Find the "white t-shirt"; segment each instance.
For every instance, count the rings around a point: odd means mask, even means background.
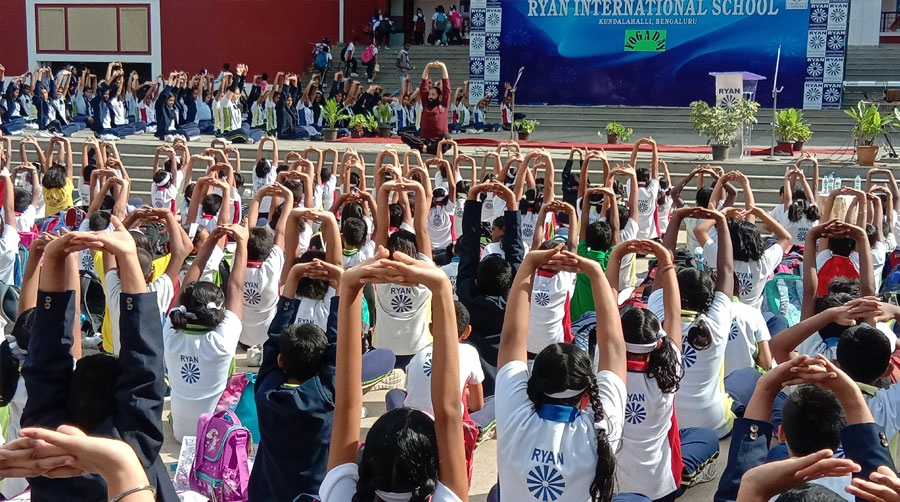
[[[453,217],[456,207],[456,203],[448,200],[444,205],[435,205],[430,208],[428,214],[428,234],[431,241],[431,245],[433,249],[446,248],[454,241],[453,228]]]
[[[601,423],[595,424],[593,411],[584,411],[570,423],[557,422],[541,418],[527,394],[528,372],[527,363],[523,361],[511,361],[503,366],[497,374],[495,401],[499,463],[498,472],[504,500],[528,501],[535,497],[540,501],[569,502],[584,502],[590,499],[590,486],[595,476],[597,457],[596,427],[604,429],[613,451],[617,451],[622,435],[627,393],[625,383],[611,371],[601,371],[596,374],[604,417]]]
[[[888,247],[885,241],[880,241],[875,243],[875,245],[871,247],[873,265],[876,291],[880,290],[882,281],[882,275],[888,252]]]
[[[375,285],[376,296],[377,320],[374,341],[374,347],[390,349],[397,355],[411,355],[417,353],[429,343],[428,323],[430,319],[430,307],[431,291],[424,286],[412,287],[388,283]],[[425,257],[420,255],[420,259]]]
[[[375,242],[370,239],[361,247],[357,250],[351,250],[343,249],[343,262],[345,270],[353,267],[373,257],[375,253],[376,247]]]
[[[195,435],[198,421],[201,414],[212,413],[227,384],[227,377],[241,331],[241,321],[233,312],[225,310],[224,321],[210,331],[186,331],[176,330],[168,319],[163,331],[166,366],[170,375],[171,395],[171,412],[175,438],[180,442],[185,435]]]
[[[160,187],[155,183],[151,183],[151,201],[154,208],[160,208],[167,209],[173,212],[173,215],[176,211],[176,205],[175,201],[178,194],[178,188],[175,183],[171,183],[166,187]]]
[[[356,463],[339,465],[328,471],[319,489],[319,499],[323,502],[351,502],[356,494],[359,477],[359,468]],[[461,502],[458,496],[438,480],[430,502]]]
[[[706,427],[714,430],[721,439],[730,431],[730,401],[725,397],[722,371],[728,335],[732,325],[731,298],[720,292],[716,292],[711,307],[703,316],[711,334],[709,347],[699,352],[688,343],[688,335],[692,322],[682,322],[683,341],[682,354],[685,371],[676,396],[676,405],[679,427]],[[661,323],[665,318],[663,290],[655,290],[648,299],[648,309],[656,315]]]
[[[771,339],[766,323],[760,310],[740,302],[733,302],[730,306],[733,318],[725,353],[725,368],[724,375],[727,376],[734,371],[750,367],[755,367],[756,363],[755,356],[758,350],[758,344]]]
[[[459,259],[458,257],[454,257],[452,261],[446,265],[442,266],[441,269],[446,273],[450,280],[454,293],[454,299],[458,299],[456,295],[456,286],[458,273]]]
[[[664,235],[667,230],[673,205],[673,200],[671,196],[665,196],[662,204],[657,203],[658,213],[658,220],[660,236]]]
[[[300,298],[300,303],[298,307],[294,322],[296,324],[314,324],[324,331],[327,331],[327,324],[330,311],[331,301],[336,293],[335,289],[329,286],[323,299],[319,300],[308,298]],[[285,292],[289,294],[293,292]]]
[[[14,285],[15,267],[15,261],[19,254],[19,250],[20,236],[16,227],[6,223],[3,227],[2,233],[0,233],[0,282],[10,285]]]
[[[285,260],[284,250],[274,245],[265,260],[258,266],[247,266],[244,284],[242,325],[243,329],[239,340],[246,345],[252,345],[263,344],[268,338],[268,328],[275,316],[277,303],[279,296],[279,279]]]
[[[757,309],[761,308],[763,300],[762,296],[765,285],[770,275],[783,258],[784,250],[779,244],[775,243],[766,250],[758,261],[749,262],[734,260],[733,266],[738,282],[738,290],[741,301]],[[716,229],[712,228],[709,232],[710,239],[703,246],[703,257],[710,269],[714,269],[717,262],[718,244],[718,234]]]
[[[463,232],[462,223],[464,213],[465,197],[459,197],[456,202],[455,206],[454,217],[454,229],[457,239],[461,236]]]
[[[804,216],[795,222],[791,221],[786,216],[783,225],[791,235],[793,244],[803,245],[806,241],[806,235],[809,229],[819,224],[819,220],[811,221]]]
[[[656,214],[657,202],[657,198],[659,190],[659,183],[658,179],[651,179],[647,184],[639,184],[637,196],[638,216],[638,238],[645,239],[657,237],[657,230],[654,215]]]
[[[113,348],[114,354],[118,355],[121,349],[120,330],[120,304],[121,284],[117,269],[106,272],[105,283],[105,289],[107,305],[110,316],[110,324],[112,332]],[[161,274],[157,279],[147,286],[149,292],[155,292],[160,316],[161,325],[165,323],[166,315],[174,297],[175,293],[174,285],[167,274]]]
[[[407,366],[407,395],[404,403],[405,407],[415,408],[433,413],[433,408],[431,390],[432,360],[433,345],[429,344],[418,352],[411,360]],[[473,346],[463,343],[459,343],[459,365],[460,389],[464,392],[467,386],[482,383],[484,379],[484,375],[477,350]]]
[[[274,168],[270,168],[269,172],[263,177],[257,177],[255,165],[251,172],[254,196],[263,187],[271,185],[275,183],[277,176],[276,170]],[[269,213],[271,209],[271,197],[266,197],[259,203],[259,212],[264,213]],[[266,163],[270,163],[267,159]]]
[[[34,226],[37,212],[35,206],[29,204],[25,210],[16,215],[16,227],[19,232],[30,232]]]
[[[675,491],[681,483],[679,472],[677,483],[672,470],[672,453],[669,435],[673,425],[673,419],[675,394],[661,392],[656,381],[643,372],[629,371],[626,384],[627,392],[627,402],[624,413],[625,421],[621,448],[616,453],[616,462],[617,486],[619,493],[640,493],[654,500],[659,499]],[[668,339],[663,343],[672,343]],[[676,349],[676,355],[681,353]]]
[[[622,291],[628,288],[632,287],[632,267],[634,254],[626,254],[621,257],[620,267],[619,286],[618,290]],[[638,224],[634,219],[629,218],[624,226],[620,231],[620,242],[636,239],[638,234],[639,228]]]
[[[563,320],[567,311],[568,303],[573,293],[575,284],[576,274],[571,272],[561,271],[555,273],[540,269],[535,272],[533,282],[531,307],[529,313],[529,321],[527,341],[527,351],[534,354],[538,354],[546,347],[552,344],[564,342],[564,333]]]

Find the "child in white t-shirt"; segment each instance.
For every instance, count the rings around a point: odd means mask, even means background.
[[[279,154],[277,141],[274,137],[266,136],[260,140],[257,152],[256,163],[251,175],[253,193],[256,194],[265,187],[274,184],[276,181],[277,173],[275,167],[279,161]],[[268,197],[262,199],[259,204],[259,213],[268,220],[271,209],[272,199]],[[267,142],[272,142],[272,161],[263,158],[264,151],[264,147]]]
[[[637,185],[631,184],[628,189],[633,190],[637,187],[638,238],[643,239],[659,237],[657,222],[657,201],[660,188],[659,181],[659,165],[657,144],[651,139],[643,138],[635,143],[633,149],[631,157],[631,166],[636,167],[637,155],[641,145],[646,144],[652,146],[652,157],[650,168],[635,168]]]
[[[170,375],[172,416],[175,439],[180,442],[185,435],[194,435],[200,415],[213,412],[225,386],[242,328],[241,323],[247,256],[248,229],[241,225],[229,225],[215,229],[188,272],[178,302],[180,306],[172,309],[163,330],[166,364]],[[227,287],[227,295],[215,284],[197,280],[217,240],[226,236],[236,241],[234,263]]]
[[[504,500],[529,500],[537,493],[540,499],[583,502],[590,499],[609,500],[614,492],[616,460],[613,453],[619,448],[624,421],[627,392],[624,381],[626,376],[625,344],[620,322],[611,322],[609,328],[597,331],[597,364],[593,363],[586,352],[572,344],[553,344],[546,347],[535,357],[532,372],[527,371],[527,342],[529,297],[533,294],[529,284],[538,268],[552,268],[555,263],[564,262],[590,277],[598,319],[614,319],[619,315],[615,297],[598,262],[569,253],[551,249],[530,251],[521,264],[509,294],[498,360],[495,400],[499,463],[498,472]]]
[[[288,297],[292,296],[300,300],[294,323],[312,323],[324,330],[327,330],[327,322],[332,298],[338,293],[328,280],[311,276],[308,273],[317,259],[343,268],[342,249],[337,222],[333,214],[328,211],[314,210],[303,208],[295,208],[292,212],[294,216],[309,221],[320,221],[320,229],[325,252],[320,245],[312,245],[294,262],[293,258],[297,244],[288,244],[287,254],[292,258],[285,263],[285,269],[289,269],[286,277],[283,294]]]
[[[19,232],[32,232],[35,223],[37,212],[37,205],[40,199],[39,193],[33,189],[30,191],[24,187],[14,188],[16,225]],[[37,178],[36,171],[32,170],[35,181]],[[36,186],[35,182],[32,187]]]
[[[15,262],[19,254],[19,246],[20,240],[15,209],[15,200],[13,183],[9,175],[0,175],[0,180],[3,184],[3,213],[2,230],[0,230],[0,282],[9,285],[15,285]]]
[[[804,245],[806,241],[806,235],[809,229],[819,224],[819,210],[815,203],[815,195],[799,168],[785,174],[785,184],[781,191],[783,204],[780,218],[774,218],[786,228],[791,235],[793,245]],[[795,191],[794,185],[798,180],[802,187]]]

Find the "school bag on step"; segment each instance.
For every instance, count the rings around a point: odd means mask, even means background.
[[[199,420],[197,430],[195,457],[190,476],[190,486],[192,490],[204,495],[214,502],[247,502],[250,472],[249,459],[252,448],[252,439],[249,430],[243,426],[235,413],[231,410],[224,410],[213,414],[202,414]]]

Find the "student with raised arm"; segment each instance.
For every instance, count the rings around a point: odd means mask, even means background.
[[[178,500],[159,453],[164,437],[161,417],[165,391],[162,338],[156,301],[147,291],[136,255],[134,240],[117,219],[113,218],[114,231],[94,233],[72,232],[50,242],[45,249],[34,329],[23,370],[29,397],[22,418],[22,425],[56,428],[64,424],[71,424],[90,434],[121,438],[134,449],[160,501],[173,502]],[[118,359],[104,353],[81,358],[73,370],[71,347],[78,276],[76,251],[83,248],[101,249],[121,257],[123,315],[119,320],[124,350]],[[33,500],[63,500],[77,493],[79,499],[98,502],[107,500],[107,482],[94,474],[64,479],[37,477],[29,479]]]
[[[451,99],[451,86],[446,64],[436,61],[427,64],[423,70],[422,81],[419,91],[422,98],[421,123],[419,137],[406,133],[401,134],[401,139],[412,148],[432,154],[436,153],[441,140],[450,138],[448,127],[448,116]],[[429,77],[429,71],[434,68],[440,68],[442,72],[441,86],[432,86]]]
[[[815,194],[806,179],[802,171],[797,167],[785,174],[785,182],[782,189],[783,197],[783,219],[776,219],[790,232],[793,245],[805,245],[808,230],[819,224],[819,211],[816,205]],[[801,187],[795,191],[794,186],[799,180]]]
[[[431,205],[428,211],[427,220],[429,236],[432,244],[432,255],[436,265],[441,266],[448,264],[454,255],[453,246],[458,237],[455,231],[453,219],[456,208],[457,189],[456,182],[458,174],[453,165],[444,159],[437,162],[438,170],[446,169],[448,177],[446,185],[436,183],[436,188],[432,190]],[[426,176],[424,182],[430,185],[430,180]]]
[[[887,169],[873,168],[867,173],[866,184],[866,191],[868,192],[872,186],[872,178],[877,174],[882,174],[887,177],[886,188],[889,192],[893,209],[893,213],[886,213],[888,218],[892,220],[893,224],[890,228],[891,233],[895,236],[895,240],[900,239],[900,217],[898,217],[898,211],[900,211],[900,188],[898,188],[895,178],[891,170]],[[895,241],[895,246],[898,244]]]
[[[636,170],[637,185],[632,185],[629,189],[638,191],[638,238],[644,239],[658,236],[657,219],[657,197],[660,189],[659,180],[659,163],[658,148],[656,142],[649,138],[642,138],[635,143],[632,151],[629,165]],[[651,146],[652,152],[652,157],[649,168],[638,168],[636,163],[641,144]]]
[[[724,437],[730,431],[733,418],[730,408],[730,401],[724,393],[720,374],[732,322],[731,300],[734,289],[734,277],[732,245],[728,223],[724,215],[717,211],[704,208],[682,208],[673,213],[672,224],[665,237],[665,246],[671,253],[676,245],[678,229],[683,218],[713,219],[717,229],[722,236],[717,252],[717,271],[715,284],[708,272],[694,268],[684,268],[678,272],[678,279],[682,312],[681,323],[682,333],[686,333],[682,348],[685,372],[676,396],[676,407],[681,427],[706,427],[714,430],[719,437]],[[654,291],[648,300],[648,309],[664,322],[666,313],[662,291]]]
[[[632,190],[629,194],[628,205],[627,207],[616,202],[614,198],[610,199],[610,212],[613,212],[611,205],[616,205],[615,210],[618,214],[618,220],[615,224],[619,230],[617,236],[618,242],[622,242],[636,238],[639,230],[638,190]],[[635,278],[634,267],[634,254],[626,254],[622,259],[619,272],[618,291],[623,291],[632,286]],[[609,176],[606,183],[609,187],[614,185],[615,176],[620,175],[628,177],[629,186],[637,186],[637,179],[635,169],[619,166],[609,172]],[[607,217],[608,222],[611,217]]]
[[[618,315],[617,302],[599,264],[591,260],[561,250],[561,245],[553,249],[533,251],[526,255],[510,291],[501,340],[498,361],[496,406],[499,458],[503,459],[498,468],[500,486],[504,499],[525,500],[538,493],[561,500],[589,500],[611,502],[615,492],[615,452],[620,444],[626,410],[626,349],[620,323],[614,322],[606,329],[598,330],[595,363],[586,352],[571,344],[552,344],[543,349],[534,360],[533,370],[528,372],[527,353],[528,310],[535,273],[540,267],[586,273],[591,277],[598,318],[615,319]]]
[[[170,312],[163,331],[167,367],[170,373],[172,416],[175,438],[179,442],[196,431],[196,425],[201,413],[212,413],[226,385],[230,366],[240,336],[244,283],[246,273],[248,229],[242,225],[228,225],[219,227],[212,232],[188,271],[176,307]],[[198,280],[214,247],[220,239],[226,236],[235,240],[237,244],[226,295],[221,288],[212,283]]]
[[[818,239],[818,246],[809,245],[804,248],[804,300],[802,314],[804,318],[810,316],[816,295],[820,297],[827,295],[830,282],[837,277],[859,278],[861,296],[870,296],[876,294],[874,272],[874,265],[868,237],[865,230],[858,226],[838,220],[831,220],[810,229],[809,234]],[[808,276],[807,271],[812,271]]]

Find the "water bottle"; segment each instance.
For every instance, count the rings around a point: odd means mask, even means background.
[[[702,270],[705,268],[703,256],[703,248],[698,246],[694,250],[694,257],[697,269]]]
[[[862,186],[862,180],[860,175],[855,176],[854,185],[854,189],[857,190],[861,190]]]
[[[833,189],[833,176],[829,174],[824,177],[823,185],[824,189],[826,195],[831,193]]]
[[[840,176],[836,176],[834,180],[834,189],[837,190],[842,188],[842,180]]]

